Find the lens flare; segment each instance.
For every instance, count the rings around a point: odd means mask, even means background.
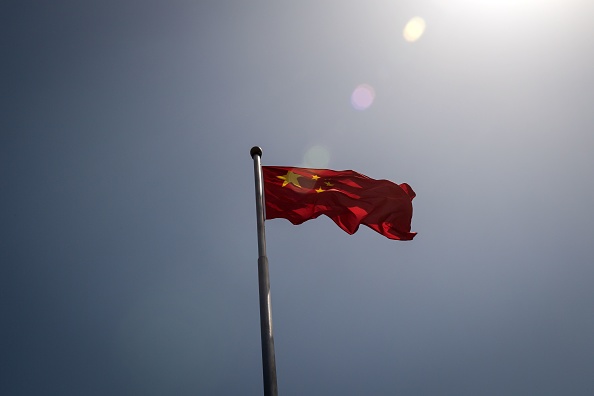
[[[413,17],[409,21],[404,28],[403,32],[403,36],[406,41],[410,42],[414,42],[418,40],[422,36],[424,32],[426,27],[426,23],[422,18],[418,17]]]
[[[312,168],[325,168],[329,165],[330,156],[329,152],[324,147],[315,145],[306,151],[303,162],[305,167]]]
[[[351,96],[351,103],[353,107],[357,110],[365,110],[370,107],[373,103],[375,96],[375,91],[373,87],[367,84],[361,84],[355,88]]]

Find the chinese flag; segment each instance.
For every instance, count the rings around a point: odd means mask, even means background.
[[[387,180],[376,180],[351,170],[338,171],[322,169],[313,169],[289,167],[262,166],[263,173],[266,210],[266,219],[284,218],[296,225],[323,215],[330,217],[337,225],[349,234],[354,234],[362,223],[388,238],[396,240],[412,240],[417,233],[410,232],[412,213],[412,200],[416,195],[408,184],[396,184]]]

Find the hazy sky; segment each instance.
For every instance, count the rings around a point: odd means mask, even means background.
[[[588,0],[142,1],[4,1],[0,7],[2,53],[0,163],[0,395],[258,395],[262,393],[258,300],[256,223],[251,146],[261,145],[264,165],[309,166],[356,170],[371,177],[409,183],[416,192],[412,229],[420,234],[411,242],[391,241],[365,227],[351,237],[325,217],[295,227],[282,218],[266,222],[279,393],[284,396],[320,395],[589,396],[594,393],[594,3]]]

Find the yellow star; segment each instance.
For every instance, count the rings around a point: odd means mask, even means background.
[[[316,191],[316,192],[320,193],[326,191],[324,190],[320,187],[314,191]]]
[[[276,177],[284,181],[283,182],[282,187],[286,186],[288,184],[292,184],[296,186],[297,187],[301,188],[298,179],[301,176],[291,171],[287,171],[289,172],[285,175]]]
[[[325,181],[325,185],[331,187],[329,186],[334,186],[334,184],[331,184],[333,183],[327,181],[326,183]]]
[[[318,180],[320,177],[317,175],[312,175],[312,179],[314,180]]]

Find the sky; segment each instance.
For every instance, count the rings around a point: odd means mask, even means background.
[[[349,236],[324,216],[295,227],[282,218],[266,222],[279,395],[523,395],[594,395],[594,129],[594,3],[586,0],[524,0],[130,1],[58,1],[4,1],[0,6],[2,53],[0,135],[0,395],[262,395],[253,163],[248,152],[254,144],[263,147],[262,164],[352,170],[377,178],[409,183],[415,191],[412,242],[391,241],[365,227]]]

